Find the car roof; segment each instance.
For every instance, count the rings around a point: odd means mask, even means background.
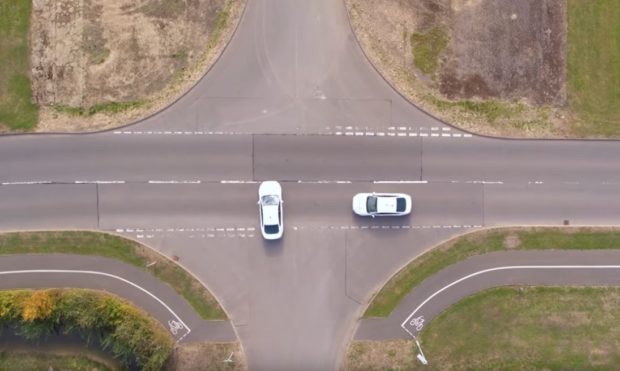
[[[396,213],[397,211],[397,197],[393,196],[377,196],[377,212],[380,213]]]
[[[276,225],[280,224],[279,217],[279,205],[264,205],[262,206],[263,210],[263,224],[266,225]]]

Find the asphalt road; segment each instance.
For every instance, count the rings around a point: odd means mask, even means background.
[[[330,0],[250,0],[235,36],[216,65],[195,88],[168,109],[136,125],[94,135],[8,136],[0,138],[0,230],[85,228],[117,232],[136,238],[168,255],[174,255],[213,290],[231,316],[253,370],[336,369],[362,306],[375,290],[402,265],[436,243],[475,227],[503,225],[619,224],[620,146],[617,142],[545,141],[516,141],[479,138],[442,124],[407,103],[378,76],[363,56],[349,28],[343,3]],[[373,190],[401,191],[413,194],[414,214],[406,219],[359,219],[350,210],[353,193]],[[285,200],[285,233],[283,241],[270,245],[260,238],[256,201],[258,182],[269,179],[282,180]]]
[[[450,306],[464,298],[477,292],[494,287],[512,285],[547,285],[616,286],[620,285],[620,250],[574,251],[549,250],[545,251],[527,251],[497,252],[473,257],[444,269],[424,281],[409,293],[387,318],[362,320],[355,336],[357,340],[409,339],[419,334],[430,321]]]

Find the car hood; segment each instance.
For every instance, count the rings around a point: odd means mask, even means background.
[[[366,194],[358,194],[353,197],[352,206],[354,212],[358,214],[364,215],[367,214],[366,202],[367,200],[368,195]]]

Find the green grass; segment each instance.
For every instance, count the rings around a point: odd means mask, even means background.
[[[28,38],[30,24],[31,0],[0,0],[0,129],[19,131],[26,131],[31,130],[36,126],[38,119],[38,106],[32,103],[32,92],[29,72],[30,68],[29,57],[30,52]]]
[[[441,26],[436,26],[423,33],[412,33],[410,40],[413,56],[414,65],[424,73],[430,76],[434,76],[438,66],[440,53],[447,47],[449,39],[447,32]]]
[[[570,107],[579,117],[582,124],[578,130],[580,135],[620,136],[620,0],[600,0],[594,1],[568,0],[567,66],[567,93]]]
[[[421,343],[431,369],[459,369],[530,370],[534,369],[557,370],[616,370],[620,362],[620,288],[532,287],[525,288],[505,287],[487,290],[468,297],[448,309],[432,321],[421,333]]]
[[[89,359],[83,356],[69,355],[57,355],[41,353],[12,352],[0,351],[0,370],[7,371],[40,370],[47,370],[51,369],[56,370],[90,371],[94,370],[101,371],[113,370],[103,364]]]
[[[60,253],[102,256],[119,260],[148,272],[169,285],[180,295],[186,299],[204,320],[221,320],[226,319],[226,315],[210,292],[186,271],[177,265],[153,252],[148,248],[130,240],[108,234],[92,232],[39,232],[9,233],[0,235],[0,254]],[[146,267],[150,262],[156,262],[156,264]]]
[[[435,248],[415,259],[390,279],[382,289],[376,295],[364,314],[364,318],[377,317],[387,317],[409,292],[427,278],[447,267],[469,257],[495,251],[516,250],[565,249],[620,249],[620,231],[599,231],[588,229],[537,228],[529,229],[504,229],[475,232],[445,243]],[[512,236],[512,241],[516,246],[508,247],[507,236]]]
[[[223,31],[225,30],[227,26],[229,21],[231,8],[233,4],[233,0],[228,0],[222,10],[218,14],[216,19],[216,23],[208,39],[208,48],[210,49],[216,46],[220,39]]]
[[[80,116],[85,117],[92,116],[98,113],[114,114],[143,106],[146,103],[142,101],[130,101],[126,102],[109,102],[101,103],[88,107],[75,107],[58,104],[53,106],[54,109],[59,112],[75,116]]]

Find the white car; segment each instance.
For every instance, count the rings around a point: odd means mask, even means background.
[[[388,194],[384,193],[360,193],[353,196],[352,207],[354,213],[361,216],[401,216],[410,214],[412,207],[411,195],[399,193]]]
[[[259,197],[258,203],[259,207],[260,222],[261,232],[264,238],[268,240],[275,240],[281,238],[283,234],[283,209],[282,190],[280,184],[276,181],[265,181],[261,183],[258,191]]]

